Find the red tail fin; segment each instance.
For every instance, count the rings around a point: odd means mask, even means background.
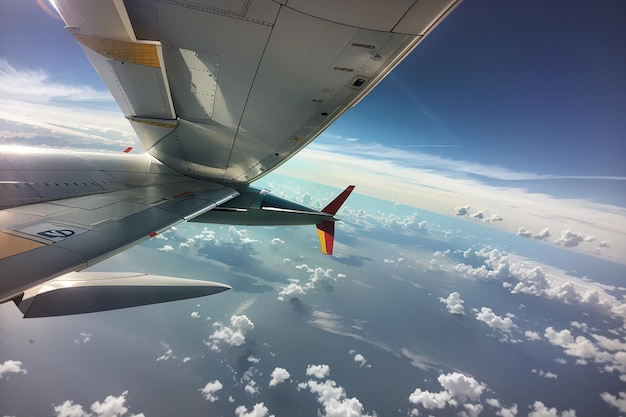
[[[332,255],[334,240],[334,220],[326,220],[316,225],[322,253]],[[338,196],[321,211],[332,215],[336,214],[339,209],[346,200],[354,188],[354,185],[350,185]]]

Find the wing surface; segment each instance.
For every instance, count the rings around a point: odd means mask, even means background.
[[[28,289],[67,273],[84,269],[155,235],[172,226],[201,214],[239,195],[238,191],[222,185],[198,181],[187,181],[178,183],[163,184],[53,201],[0,210],[0,302],[13,298]]]
[[[356,103],[386,75],[456,6],[459,0],[315,0],[247,0],[235,1],[213,0],[56,0],[56,5],[65,22],[108,87],[150,154],[177,171],[196,178],[239,184],[247,184],[277,167],[308,144],[348,108]]]

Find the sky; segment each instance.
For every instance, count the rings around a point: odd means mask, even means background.
[[[541,239],[618,261],[626,249],[626,125],[626,52],[619,40],[626,38],[626,4],[608,0],[590,6],[587,2],[474,1],[462,3],[420,46],[356,107],[348,111],[309,147],[277,171],[307,179],[315,177],[327,184],[355,183],[361,192],[451,215],[465,212],[467,217],[522,236],[539,236],[547,228],[551,236]],[[131,145],[139,152],[142,147],[86,57],[60,21],[45,12],[35,1],[13,2],[1,2],[0,29],[0,136],[1,142],[50,146],[48,138],[35,128],[76,136],[71,142],[65,139],[53,145],[117,151]],[[23,123],[21,130],[8,124]]]
[[[182,403],[190,415],[217,414],[251,416],[288,415],[295,409],[320,410],[361,406],[358,416],[402,409],[400,415],[447,415],[481,409],[485,415],[546,417],[626,413],[623,280],[626,248],[626,49],[626,4],[621,1],[466,1],[458,7],[407,59],[355,108],[348,111],[310,146],[258,183],[286,197],[320,208],[333,197],[337,187],[353,183],[358,187],[339,216],[335,258],[321,256],[311,228],[241,228],[184,224],[95,266],[102,271],[132,270],[227,282],[234,290],[203,299],[72,317],[24,320],[12,304],[0,305],[0,400],[0,412],[14,415],[27,406],[33,415],[172,415]],[[128,146],[141,153],[140,143],[74,39],[34,1],[0,1],[0,143],[120,152]],[[394,381],[384,391],[378,381]]]

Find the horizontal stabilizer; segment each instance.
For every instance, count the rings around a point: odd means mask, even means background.
[[[333,248],[334,242],[334,221],[324,221],[316,225],[322,253],[329,255],[332,255]]]
[[[227,285],[214,282],[145,274],[133,273],[78,272],[65,275],[47,282],[37,287],[27,290],[21,298],[14,300],[26,318],[59,316],[111,310],[192,298],[215,294],[230,289]]]

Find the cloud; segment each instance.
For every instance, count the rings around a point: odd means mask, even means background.
[[[249,378],[244,388],[245,392],[252,396],[258,394],[260,391],[260,387],[258,387],[256,381],[252,380],[254,379]]]
[[[484,279],[498,279],[503,281],[503,285],[510,290],[511,294],[523,293],[557,300],[568,304],[575,305],[597,312],[626,320],[626,302],[618,299],[606,291],[606,287],[589,279],[576,279],[566,272],[546,265],[538,264],[531,260],[488,247],[475,251],[455,251],[455,254],[462,253],[464,258],[472,258],[472,263],[458,263],[455,259],[447,260],[450,253],[436,252],[430,264],[431,269],[462,273],[472,277]],[[516,280],[514,285],[509,280]],[[549,275],[546,270],[550,271]]]
[[[548,228],[543,228],[537,235],[533,235],[533,238],[541,240],[545,239],[551,236],[550,232]]]
[[[253,239],[248,236],[248,230],[244,229],[239,230],[233,226],[229,226],[229,235],[231,242],[235,247],[239,247],[251,249],[254,243],[260,242],[261,241]]]
[[[360,367],[361,367],[367,363],[367,362],[363,355],[357,353],[354,357],[354,362],[358,363]]]
[[[209,337],[210,342],[204,342],[214,350],[219,350],[219,342],[223,342],[232,346],[240,346],[244,344],[246,333],[254,328],[254,323],[245,315],[233,315],[230,320],[232,325],[228,327],[219,322],[214,323],[214,325],[217,329]]]
[[[80,335],[80,339],[76,339],[75,338],[74,343],[78,344],[82,344],[90,342],[92,336],[94,336],[90,333],[82,332],[78,335]]]
[[[220,398],[215,394],[223,388],[222,384],[219,380],[215,380],[207,383],[203,388],[199,389],[203,396],[207,401],[214,402]]]
[[[290,376],[289,372],[285,369],[283,368],[277,367],[272,371],[271,375],[271,379],[269,383],[269,387],[273,387],[288,380],[289,380]]]
[[[494,329],[498,329],[504,332],[509,333],[511,332],[511,328],[515,326],[512,321],[510,317],[502,317],[495,314],[490,308],[486,307],[481,307],[481,311],[476,314],[476,319],[485,323],[490,327]]]
[[[193,318],[200,318],[200,316],[199,312],[195,311],[193,312],[192,312],[190,316]]]
[[[97,91],[89,86],[73,86],[51,82],[47,73],[42,70],[18,69],[11,65],[6,59],[0,58],[0,97],[19,97],[21,100],[33,102],[68,101],[81,102],[91,102],[96,101],[113,102],[111,94],[107,91]]]
[[[13,360],[7,360],[0,364],[0,378],[2,378],[6,375],[11,374],[11,373],[16,374],[26,374],[27,370],[22,367],[22,362]]]
[[[446,304],[447,310],[452,314],[459,315],[463,315],[465,314],[463,305],[464,301],[460,296],[459,292],[451,292],[447,298],[439,297],[439,301]]]
[[[544,228],[537,234],[535,234],[524,227],[523,226],[518,229],[517,235],[526,238],[531,238],[539,240],[543,240],[551,236],[550,232],[548,228]]]
[[[0,139],[9,139],[18,138],[29,139],[37,136],[37,134],[32,132],[13,132],[5,130],[0,130]]]
[[[170,245],[164,245],[163,247],[156,249],[160,252],[168,252],[173,251],[174,248]]]
[[[487,404],[492,407],[498,409],[496,412],[496,415],[502,417],[514,417],[518,414],[518,409],[517,404],[513,404],[509,409],[501,405],[498,399],[492,398],[488,398],[486,401]]]
[[[173,353],[173,351],[170,346],[166,343],[162,341],[161,340],[161,344],[164,349],[165,349],[165,353],[157,358],[156,361],[166,361],[170,359],[176,359],[176,357]]]
[[[618,395],[619,397],[613,395],[607,392],[603,392],[599,395],[605,402],[612,406],[617,408],[622,414],[626,414],[626,392],[619,392]]]
[[[558,331],[551,327],[547,327],[545,331],[544,335],[552,345],[561,347],[566,355],[577,358],[575,364],[586,364],[589,360],[602,365],[602,370],[606,372],[612,372],[616,371],[620,374],[619,379],[626,382],[626,349],[624,349],[624,343],[619,340],[614,340],[603,336],[592,334],[596,343],[582,335],[574,336],[569,329],[565,329]]]
[[[252,355],[247,358],[247,361],[251,363],[258,364],[260,361],[260,359]]]
[[[277,249],[282,247],[283,245],[284,247],[285,242],[279,238],[273,238],[270,243],[272,248]]]
[[[574,232],[569,229],[561,231],[560,237],[553,243],[569,248],[579,246],[579,243],[586,242],[590,242],[596,239],[592,236],[586,236],[579,233]]]
[[[306,375],[309,376],[313,376],[319,379],[322,379],[328,377],[330,370],[329,366],[325,364],[322,364],[318,365],[308,365],[306,369]]]
[[[531,371],[533,373],[537,374],[542,377],[549,379],[557,379],[558,377],[557,375],[551,372],[547,372],[542,369],[540,369],[538,370],[533,368]]]
[[[448,406],[456,407],[461,403],[478,400],[485,389],[486,385],[479,382],[472,377],[458,372],[454,372],[446,374],[439,374],[438,381],[443,388],[441,392],[432,392],[418,388],[409,396],[409,400],[412,404],[417,405],[429,410],[436,409],[442,409]],[[471,412],[472,406],[465,411]],[[477,407],[473,407],[473,411],[477,411]]]
[[[524,335],[525,335],[527,339],[534,341],[541,340],[541,337],[538,332],[530,331],[525,331]]]
[[[324,408],[324,413],[318,412],[318,417],[333,417],[337,416],[364,417],[373,417],[377,414],[368,414],[364,412],[364,407],[356,397],[348,398],[343,387],[337,385],[335,381],[331,380],[326,380],[322,382],[315,380],[308,380],[304,386],[308,386],[310,392],[316,395],[318,401]]]
[[[531,411],[528,415],[528,417],[575,417],[576,415],[575,410],[571,409],[563,412],[558,412],[556,408],[548,408],[540,401],[535,401],[531,408]]]
[[[308,292],[313,290],[321,286],[327,285],[330,282],[334,282],[340,279],[345,279],[347,275],[341,274],[333,275],[333,269],[326,269],[319,267],[312,268],[305,264],[294,265],[295,270],[303,271],[309,275],[303,283],[298,279],[289,279],[290,283],[286,286],[281,287],[277,300],[284,301],[285,297],[300,295],[304,295]]]
[[[464,206],[459,206],[455,207],[455,215],[460,216],[468,215],[469,213],[470,206],[468,205]]]
[[[239,406],[235,409],[235,413],[237,417],[274,417],[274,415],[268,416],[269,412],[268,408],[262,402],[254,405],[251,411],[248,411],[247,407],[243,406],[244,405]]]
[[[90,408],[93,413],[86,412],[80,404],[74,404],[72,400],[67,400],[59,405],[53,405],[55,414],[55,417],[118,417],[125,416],[129,409],[125,406],[127,398],[128,391],[125,391],[119,396],[108,395],[102,402],[98,401],[92,403]],[[133,414],[128,417],[144,417],[143,413],[138,414]]]

